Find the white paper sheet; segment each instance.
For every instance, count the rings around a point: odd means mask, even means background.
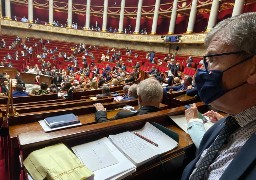
[[[105,168],[118,163],[118,161],[113,155],[110,151],[108,147],[101,141],[95,141],[73,147],[72,148],[72,149],[79,158],[85,165],[87,167],[91,170],[94,171]]]
[[[140,130],[135,131],[148,139],[152,141],[158,145],[158,147],[154,147],[155,150],[160,154],[164,153],[173,149],[176,147],[177,147],[178,143],[167,135],[157,128],[148,122],[147,122],[144,127]]]
[[[187,130],[187,128],[188,124],[185,116],[183,115],[179,115],[175,116],[169,116],[179,127],[187,133],[188,133]],[[205,123],[204,124],[205,130],[207,131],[214,123],[211,122],[208,117],[204,116],[208,121]]]
[[[110,179],[116,179],[123,178],[127,176],[133,172],[135,172],[136,168],[134,164],[130,161],[113,145],[109,139],[105,137],[99,140],[93,142],[80,145],[71,148],[74,152],[83,163],[90,169],[91,163],[95,166],[99,166],[98,168],[94,167],[95,170],[93,170],[95,176],[94,177],[95,180]],[[86,149],[93,149],[97,147],[101,149],[95,150],[103,157],[102,161],[106,161],[108,162],[104,162],[104,168],[103,166],[103,162],[97,161],[98,165],[94,162],[90,162],[94,160],[96,156],[98,158],[99,155],[92,154],[94,157],[89,157],[88,154],[86,156]],[[100,146],[105,146],[103,147],[105,148],[101,147]],[[99,146],[100,143],[101,145]],[[106,151],[108,152],[103,152]],[[84,158],[83,160],[81,159]],[[96,146],[95,145],[96,142]]]
[[[115,144],[117,148],[123,152],[126,156],[130,158],[136,166],[140,166],[139,165],[148,161],[154,157],[158,155],[158,154],[154,149],[154,145],[151,144],[140,138],[134,134],[130,132],[125,132],[115,135],[110,135],[109,137],[113,143],[114,144]]]

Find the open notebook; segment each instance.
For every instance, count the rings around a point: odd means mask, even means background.
[[[146,123],[146,125],[140,130],[136,131],[136,133],[132,132],[125,132],[107,137],[96,141],[72,147],[73,151],[77,156],[89,169],[93,171],[95,179],[121,179],[131,174],[135,171],[137,167],[155,158],[159,155],[175,148],[178,144],[177,142],[150,123]]]

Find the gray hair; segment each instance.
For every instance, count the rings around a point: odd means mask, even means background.
[[[126,90],[127,92],[130,87],[130,85],[125,85],[123,88],[124,93]]]
[[[102,88],[102,94],[109,94],[110,93],[110,89],[107,85],[103,85]]]
[[[215,35],[217,35],[221,36],[221,37],[220,41],[224,42],[226,45],[230,45],[235,50],[241,50],[246,52],[250,54],[256,54],[256,12],[251,12],[249,13],[245,13],[238,16],[233,17],[226,19],[222,21],[218,24],[208,33],[206,38],[205,41],[205,45],[208,46],[212,40]]]
[[[162,99],[163,95],[163,89],[160,83],[156,79],[152,78],[148,78],[140,82],[137,87],[137,93],[141,98],[142,102],[145,102],[149,104],[154,102],[158,102],[160,103]]]
[[[133,86],[132,84],[128,90],[128,95],[129,97],[133,97],[137,98],[138,97],[137,92],[137,84],[133,84]]]

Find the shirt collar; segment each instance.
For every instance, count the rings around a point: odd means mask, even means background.
[[[249,108],[242,112],[234,116],[234,117],[240,126],[243,127],[252,122],[256,119],[255,116],[256,118],[256,106],[252,106],[254,107]]]

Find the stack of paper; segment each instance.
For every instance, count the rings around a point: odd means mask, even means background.
[[[51,146],[33,152],[25,159],[24,164],[26,168],[34,180],[43,179],[50,179],[63,180],[78,179],[93,178],[93,173],[79,161],[79,159],[63,144],[59,144]]]

